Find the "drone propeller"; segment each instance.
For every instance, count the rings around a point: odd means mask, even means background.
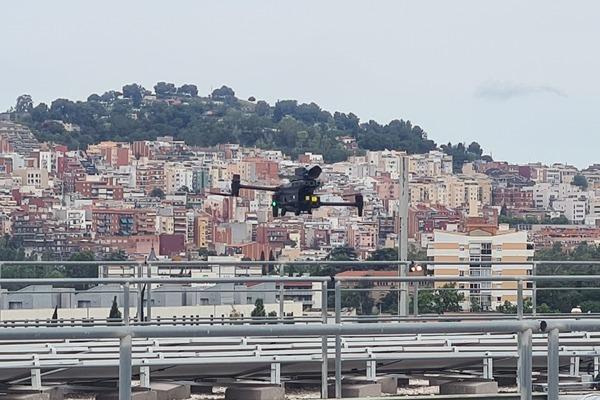
[[[317,179],[320,175],[322,172],[322,168],[317,165],[314,166],[308,170],[306,174],[308,178],[313,179]]]
[[[208,194],[221,196],[230,197],[235,197],[234,194],[225,192],[219,192],[209,191]]]
[[[355,204],[357,208],[359,217],[362,217],[363,213],[364,205],[364,200],[362,194],[361,195],[360,193],[355,195]]]

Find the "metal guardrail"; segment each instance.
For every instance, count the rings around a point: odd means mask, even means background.
[[[518,379],[521,398],[531,399],[531,386],[532,332],[548,332],[548,399],[558,399],[558,333],[577,330],[600,331],[600,319],[576,320],[525,319],[523,315],[523,290],[532,290],[535,296],[537,282],[560,281],[600,281],[600,276],[582,275],[565,275],[541,276],[536,274],[523,276],[460,276],[339,277],[335,279],[334,295],[335,323],[329,324],[327,301],[329,277],[284,277],[285,266],[328,265],[359,268],[376,266],[409,265],[413,263],[398,261],[337,262],[307,261],[281,262],[266,261],[244,262],[164,262],[142,263],[117,261],[113,262],[75,262],[0,262],[0,274],[3,266],[13,265],[71,265],[126,266],[134,267],[136,277],[121,278],[37,279],[0,279],[0,286],[23,284],[71,285],[76,284],[122,284],[125,303],[123,325],[86,327],[47,327],[35,329],[16,327],[9,329],[0,329],[0,339],[37,340],[43,339],[92,338],[120,338],[119,391],[121,399],[129,399],[131,395],[131,341],[133,337],[184,337],[263,336],[292,337],[297,336],[320,336],[322,340],[321,396],[326,399],[328,374],[327,337],[335,337],[335,381],[336,397],[341,396],[341,374],[342,368],[341,337],[345,335],[414,334],[424,333],[481,332],[497,333],[517,332],[519,336],[519,358]],[[152,326],[151,311],[151,301],[147,302],[147,325],[130,325],[129,306],[129,293],[132,285],[159,283],[178,284],[207,283],[243,283],[248,282],[269,282],[280,283],[280,317],[283,313],[285,282],[315,282],[321,285],[321,311],[320,324],[290,325],[192,326]],[[351,281],[385,281],[402,283],[441,282],[517,282],[517,320],[443,322],[439,321],[426,324],[419,322],[342,324],[341,307],[341,283]],[[202,268],[215,265],[254,266],[272,265],[279,266],[279,276],[212,278],[160,278],[144,277],[144,270],[149,275],[152,267],[171,267]],[[560,261],[540,262],[437,262],[423,261],[418,263],[426,265],[532,265],[533,271],[541,264],[556,265],[600,265],[600,261],[564,262]],[[533,282],[533,288],[524,288],[524,282]],[[139,303],[139,309],[145,306]],[[273,322],[283,322],[279,319]]]
[[[327,385],[329,373],[327,363],[328,359],[326,343],[327,337],[335,336],[336,340],[342,336],[353,335],[385,335],[447,333],[518,333],[518,386],[521,399],[532,399],[532,333],[544,332],[548,334],[548,353],[547,362],[548,384],[548,399],[558,400],[559,376],[558,365],[559,349],[559,332],[584,331],[600,331],[600,319],[586,321],[568,320],[532,320],[510,321],[471,322],[407,323],[397,324],[379,323],[357,324],[331,324],[296,326],[275,325],[271,326],[211,326],[199,327],[129,326],[82,328],[47,328],[31,330],[26,328],[0,329],[0,340],[96,339],[115,338],[120,339],[119,354],[119,399],[129,400],[131,396],[132,362],[132,338],[217,337],[255,336],[266,337],[323,337],[325,345],[321,360],[322,366],[322,397],[327,398]],[[336,348],[335,380],[336,398],[341,396],[341,359]]]

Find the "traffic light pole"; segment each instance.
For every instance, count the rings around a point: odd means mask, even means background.
[[[398,265],[398,276],[403,277],[407,276],[407,266],[406,264],[408,252],[408,205],[409,201],[408,184],[408,157],[401,156],[400,172],[399,177],[400,196],[399,200],[398,213],[399,225],[400,231],[398,237],[398,260],[405,262]],[[399,286],[398,299],[398,316],[403,317],[407,316],[409,307],[408,300],[408,282],[401,282]]]

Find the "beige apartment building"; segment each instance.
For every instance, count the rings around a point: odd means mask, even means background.
[[[447,265],[441,264],[433,266],[434,276],[497,276],[532,275],[532,264],[521,265],[509,263],[516,263],[532,261],[534,253],[533,245],[527,241],[527,232],[510,230],[502,225],[498,228],[482,224],[468,227],[466,232],[435,231],[433,241],[429,246],[427,252],[429,258],[436,262],[445,262],[460,263],[455,265]],[[494,310],[506,301],[517,303],[517,282],[457,282],[457,289],[466,296],[462,306],[464,310],[470,310],[471,299],[477,299],[484,310]],[[524,293],[525,298],[531,296],[531,283],[527,282]],[[509,264],[499,264],[483,265],[478,262],[500,262]],[[436,287],[444,286],[444,282],[437,282]]]
[[[469,210],[469,216],[478,216],[482,207],[491,204],[492,189],[490,180],[486,177],[468,177],[451,175],[447,175],[433,179],[415,179],[409,183],[409,198],[411,203],[422,203],[437,204],[452,208],[459,208],[464,207]]]
[[[21,180],[21,186],[31,186],[37,188],[45,189],[49,187],[49,181],[48,172],[46,169],[38,168],[19,168],[14,171],[13,175],[19,177]]]
[[[408,156],[408,171],[412,176],[425,177],[435,177],[452,174],[453,163],[453,159],[451,155],[448,155],[438,150],[433,150],[425,154],[412,154]]]

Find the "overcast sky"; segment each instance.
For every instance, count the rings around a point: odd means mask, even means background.
[[[330,111],[354,112],[364,121],[372,118],[382,123],[399,117],[420,125],[438,143],[476,140],[496,158],[517,162],[569,162],[581,167],[600,160],[600,54],[597,43],[600,38],[600,4],[596,1],[384,1],[176,1],[11,1],[3,4],[0,26],[0,111],[13,105],[18,94],[30,93],[36,103],[57,98],[84,99],[91,93],[119,88],[125,83],[138,82],[151,89],[155,82],[195,83],[203,94],[222,84],[230,85],[242,99],[251,96],[269,101],[292,98],[305,102],[313,101]]]

